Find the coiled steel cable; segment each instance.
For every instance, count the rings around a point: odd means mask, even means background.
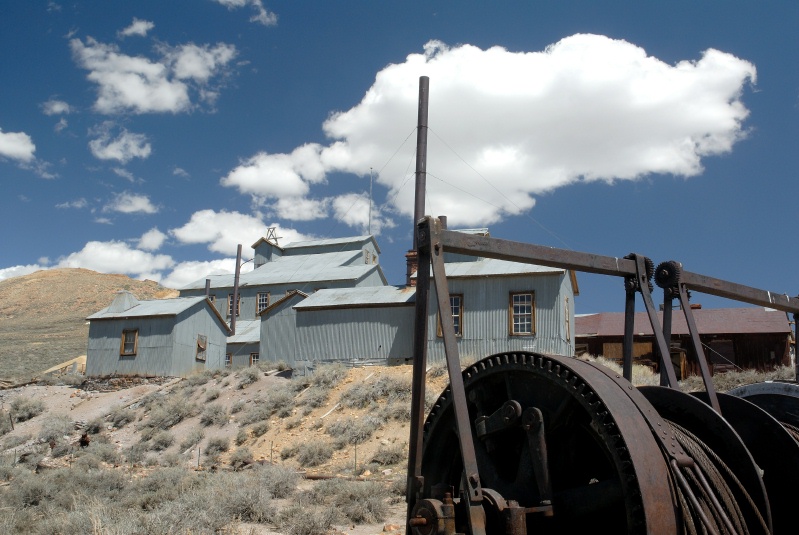
[[[794,439],[798,442],[799,442],[799,427],[783,422],[781,422],[782,425]]]
[[[725,463],[705,444],[689,431],[673,422],[669,422],[682,448],[695,461],[692,467],[680,467],[674,460],[671,467],[678,483],[677,490],[678,500],[686,533],[692,535],[709,533],[723,535],[745,535],[750,533],[742,508],[752,511],[763,532],[768,533],[768,526],[747,491]],[[735,499],[735,488],[745,499],[743,505]]]

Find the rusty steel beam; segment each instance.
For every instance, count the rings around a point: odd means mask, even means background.
[[[680,282],[684,284],[686,288],[708,294],[788,312],[799,313],[799,298],[755,288],[687,271],[681,271]]]
[[[443,230],[440,234],[440,242],[448,252],[486,257],[504,260],[599,274],[625,277],[637,275],[635,261],[628,259],[586,253],[489,237],[470,235],[455,231]]]

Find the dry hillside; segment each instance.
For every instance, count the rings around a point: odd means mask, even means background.
[[[31,274],[0,281],[0,379],[17,382],[26,380],[57,364],[86,353],[88,330],[86,317],[108,306],[118,291],[127,289],[140,299],[168,298],[177,296],[177,292],[163,287],[152,281],[138,281],[123,275],[103,274],[84,269],[65,268],[39,271]]]

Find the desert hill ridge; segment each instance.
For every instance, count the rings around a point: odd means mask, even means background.
[[[136,280],[122,274],[105,274],[82,268],[56,268],[37,272],[0,281],[0,379],[15,382],[24,381],[53,366],[86,353],[88,334],[88,323],[86,317],[110,305],[117,292],[124,290],[130,291],[139,299],[156,299],[177,297],[178,291],[163,287],[151,280]]]

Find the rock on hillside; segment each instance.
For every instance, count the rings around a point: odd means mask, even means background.
[[[15,382],[27,380],[43,370],[86,353],[88,330],[86,317],[108,306],[118,291],[128,290],[140,299],[172,298],[178,295],[177,291],[165,288],[153,281],[141,281],[132,279],[124,275],[102,274],[90,270],[74,268],[64,268],[41,271],[0,281],[0,378]]]

